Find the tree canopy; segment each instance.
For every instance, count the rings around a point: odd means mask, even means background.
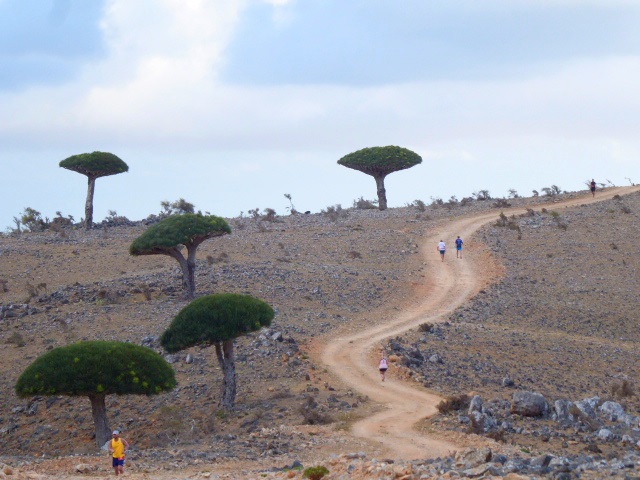
[[[74,155],[60,162],[59,166],[66,169],[91,177],[95,178],[123,173],[128,171],[129,167],[126,163],[114,154],[107,152],[93,151],[95,152]]]
[[[234,338],[270,325],[274,315],[273,308],[263,301],[248,295],[226,293],[205,296],[195,300],[181,310],[161,337],[161,343],[167,351],[173,352],[197,345],[214,345],[218,361],[222,369],[224,378],[221,403],[224,408],[231,408],[235,405],[236,389],[236,375],[234,345]]]
[[[386,191],[384,185],[384,178],[389,174],[394,172],[412,167],[422,162],[422,158],[414,152],[405,148],[394,146],[386,146],[384,147],[371,147],[362,149],[351,153],[338,160],[338,164],[367,174],[373,176],[376,181],[379,205],[379,209],[383,210],[387,208],[387,204]]]
[[[128,343],[108,341],[87,341],[53,349],[35,360],[21,375],[16,384],[16,394],[25,397],[35,395],[58,395],[81,396],[93,394],[157,394],[173,389],[176,384],[173,368],[160,355],[149,348]]]
[[[110,429],[106,411],[105,396],[111,394],[137,394],[152,395],[172,390],[176,384],[174,371],[161,355],[146,347],[123,342],[105,341],[85,341],[51,350],[35,360],[22,374],[17,381],[15,388],[17,394],[22,397],[45,395],[87,396],[91,403],[97,446],[102,446],[110,437]]]
[[[204,296],[193,301],[179,312],[161,338],[161,344],[168,352],[175,352],[196,345],[209,345],[230,340],[247,333],[259,330],[263,327],[270,325],[274,315],[274,310],[265,302],[249,295],[225,293]]]
[[[127,172],[129,168],[127,164],[115,155],[107,152],[93,151],[95,152],[81,154],[72,156],[60,162],[59,166],[66,169],[85,175],[88,179],[88,184],[87,195],[85,205],[85,228],[90,229],[93,223],[93,201],[95,189],[95,183],[97,178]]]
[[[183,276],[183,290],[186,297],[192,299],[195,295],[195,275],[197,247],[204,241],[210,238],[220,236],[231,233],[231,228],[225,220],[217,216],[185,213],[180,215],[172,215],[147,230],[130,245],[129,251],[131,255],[148,255],[161,254],[168,255],[177,260],[180,265]],[[186,258],[181,251],[183,244],[187,250]]]
[[[131,255],[170,254],[169,250],[182,245],[198,244],[209,238],[231,233],[231,229],[228,223],[223,218],[211,215],[188,214],[174,215],[169,217],[148,229],[131,244],[129,251]]]
[[[379,174],[387,174],[412,167],[422,162],[422,158],[414,152],[405,148],[394,146],[386,146],[384,147],[371,147],[362,149],[351,153],[341,158],[338,163],[343,166],[357,170],[370,175]]]

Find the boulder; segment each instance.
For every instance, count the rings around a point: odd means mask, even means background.
[[[598,409],[602,415],[606,417],[609,421],[624,421],[626,414],[625,410],[619,403],[611,401],[605,401]]]
[[[589,418],[594,419],[596,418],[596,408],[600,402],[600,398],[596,396],[591,398],[582,400],[577,402],[575,402],[575,406],[579,409],[582,414]]]
[[[550,408],[548,402],[542,394],[535,392],[522,391],[514,393],[511,408],[511,412],[520,415],[530,417],[542,417],[548,415],[550,411]]]
[[[554,420],[560,423],[572,423],[576,420],[574,416],[571,412],[575,404],[569,400],[561,399],[554,402]]]

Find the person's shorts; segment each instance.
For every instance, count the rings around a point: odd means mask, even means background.
[[[461,251],[462,250],[462,246],[458,246],[455,248],[459,251]]]
[[[118,458],[114,457],[113,457],[112,461],[112,465],[113,467],[124,466],[125,462],[125,457]]]
[[[594,187],[592,187],[590,188],[591,192],[595,192],[596,188]]]
[[[440,254],[443,255],[444,255],[446,251],[444,250],[440,250]]]

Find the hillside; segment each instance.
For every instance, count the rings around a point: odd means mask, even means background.
[[[200,247],[197,277],[198,294],[227,291],[253,294],[274,305],[278,313],[271,330],[240,340],[238,411],[224,413],[217,408],[219,374],[212,349],[191,349],[192,363],[185,363],[185,354],[170,357],[178,373],[179,389],[157,398],[111,398],[107,406],[112,425],[123,429],[136,446],[141,464],[162,457],[167,448],[181,450],[180,462],[218,462],[262,457],[266,463],[283,464],[320,457],[334,451],[370,450],[344,433],[350,421],[375,408],[366,398],[333,380],[307,350],[310,341],[349,323],[359,324],[401,309],[429,275],[421,259],[421,238],[451,219],[487,211],[501,212],[488,201],[455,208],[429,207],[423,213],[414,207],[384,211],[350,209],[335,215],[295,215],[272,220],[231,219],[234,234],[207,242]],[[416,330],[397,338],[389,346],[435,390],[448,395],[474,390],[489,398],[507,397],[501,380],[507,375],[521,388],[537,390],[549,396],[569,396],[574,399],[610,393],[612,380],[631,379],[637,362],[635,330],[638,257],[634,237],[637,233],[640,198],[635,195],[551,214],[555,198],[520,199],[510,202],[519,206],[544,202],[547,213],[536,207],[533,216],[520,219],[520,231],[490,226],[466,241],[470,253],[488,249],[505,267],[505,279],[480,294],[427,336]],[[157,347],[157,338],[184,303],[180,296],[177,263],[168,257],[128,257],[128,244],[145,229],[144,225],[100,228],[89,232],[75,229],[1,238],[0,280],[4,280],[0,342],[4,343],[0,392],[0,427],[13,455],[58,454],[57,444],[73,436],[69,454],[89,454],[94,451],[89,400],[61,398],[21,400],[12,393],[16,377],[30,362],[48,348],[83,339],[118,339]],[[409,347],[422,344],[423,355],[437,353],[442,362],[406,362]],[[443,421],[443,429],[456,429],[455,422]]]

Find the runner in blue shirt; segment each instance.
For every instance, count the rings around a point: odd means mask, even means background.
[[[463,241],[460,237],[459,235],[455,241],[456,249],[456,257],[462,259],[462,255]]]

